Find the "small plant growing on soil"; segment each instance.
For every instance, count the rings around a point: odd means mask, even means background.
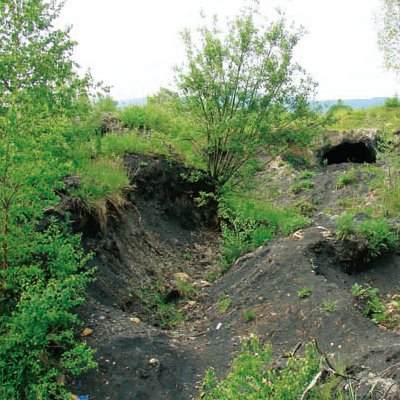
[[[306,171],[302,171],[299,176],[300,179],[312,179],[316,177],[316,173],[312,171],[304,170]]]
[[[344,187],[345,186],[357,182],[358,178],[356,169],[354,167],[344,172],[338,177],[335,186],[337,190]]]
[[[221,298],[218,303],[219,311],[221,314],[226,312],[230,306],[231,302],[230,298],[228,296]]]
[[[196,289],[190,282],[186,282],[182,280],[176,280],[175,284],[176,286],[176,288],[181,296],[181,297],[186,298],[192,297],[192,296],[196,294]]]
[[[297,293],[300,298],[305,298],[309,297],[312,293],[312,288],[308,287],[304,287],[297,292]]]
[[[191,261],[193,258],[193,256],[191,252],[189,251],[185,251],[182,255],[183,259],[187,261]]]
[[[316,205],[311,202],[306,198],[305,197],[301,197],[294,205],[295,209],[297,210],[303,215],[307,217],[311,217],[316,210]]]
[[[254,320],[255,319],[257,315],[256,311],[249,309],[251,310],[247,310],[244,312],[244,316],[246,320],[247,321],[249,322]]]
[[[291,189],[292,193],[297,194],[305,190],[309,190],[313,188],[315,184],[313,181],[309,180],[301,180],[301,181],[294,183],[291,187]]]
[[[363,315],[371,319],[376,323],[391,328],[400,320],[399,310],[400,312],[399,296],[394,296],[389,299],[388,303],[383,302],[380,298],[378,289],[365,285],[355,284],[352,288],[352,292],[355,297],[357,306],[361,309]]]
[[[367,286],[363,286],[359,284],[355,284],[352,288],[352,292],[355,296],[361,307],[364,315],[377,322],[383,318],[385,308],[383,303],[380,300],[378,294],[378,289]]]
[[[324,302],[323,300],[321,307],[321,311],[329,313],[335,312],[337,309],[338,303],[337,301],[329,300],[325,300]]]

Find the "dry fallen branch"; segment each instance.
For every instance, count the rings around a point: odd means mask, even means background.
[[[400,363],[397,363],[387,368],[379,374],[380,377],[385,378],[390,377],[390,376],[396,369],[400,368]]]
[[[303,393],[300,399],[300,400],[304,400],[309,392],[314,388],[319,380],[323,375],[323,372],[325,371],[319,371],[307,387]]]

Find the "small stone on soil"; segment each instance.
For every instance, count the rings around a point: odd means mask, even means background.
[[[159,360],[156,358],[152,358],[149,360],[149,364],[153,366],[159,365]]]
[[[81,334],[81,336],[85,337],[89,336],[93,334],[93,330],[89,328],[84,328]]]
[[[175,280],[183,282],[185,282],[185,283],[190,281],[190,278],[188,274],[180,272],[176,273],[174,275]]]

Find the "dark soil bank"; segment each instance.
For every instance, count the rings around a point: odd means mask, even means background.
[[[396,254],[385,257],[358,274],[347,275],[341,267],[342,244],[334,240],[329,219],[318,217],[316,225],[286,238],[276,240],[239,259],[223,277],[209,286],[204,277],[215,268],[218,261],[218,233],[212,229],[215,224],[215,204],[204,210],[196,208],[193,201],[200,191],[209,190],[209,182],[190,184],[181,177],[188,172],[182,167],[158,158],[140,158],[132,155],[126,162],[136,187],[129,195],[130,206],[126,208],[121,218],[110,221],[106,234],[85,237],[85,246],[96,251],[97,280],[89,289],[89,301],[80,311],[86,326],[94,331],[86,339],[97,350],[96,358],[100,366],[74,383],[74,394],[89,394],[91,399],[196,399],[199,384],[207,367],[213,367],[220,373],[226,371],[233,356],[240,348],[240,339],[252,333],[258,333],[263,341],[272,343],[275,354],[274,362],[280,366],[282,354],[291,350],[300,342],[316,339],[320,348],[334,358],[344,360],[352,374],[370,370],[376,374],[400,361],[400,340],[396,333],[386,331],[362,315],[350,290],[354,283],[368,283],[387,292],[394,291],[400,283],[400,259]],[[186,321],[173,330],[160,329],[161,324],[151,304],[143,300],[146,289],[157,288],[165,300],[175,293],[177,304],[186,315]],[[174,278],[175,273],[184,273],[198,290],[195,299],[180,299]],[[336,170],[327,168],[321,175],[314,190],[320,190],[328,202],[327,183]],[[225,312],[220,312],[219,299],[228,296],[231,304]],[[302,299],[297,294],[304,286],[313,289],[309,297]],[[250,320],[245,314],[250,309],[255,317]],[[398,379],[394,369],[391,378]]]

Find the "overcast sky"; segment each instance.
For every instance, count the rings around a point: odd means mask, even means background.
[[[112,86],[111,93],[116,100],[143,97],[155,93],[159,88],[173,85],[173,66],[182,62],[185,57],[179,32],[186,27],[195,29],[200,23],[199,13],[202,8],[207,15],[217,14],[222,23],[229,16],[234,16],[244,4],[243,0],[112,0],[68,0],[61,14],[60,23],[73,26],[72,36],[78,43],[74,57],[84,69],[90,68],[94,78]],[[379,8],[379,0],[260,0],[264,15],[273,15],[271,9],[277,6],[285,10],[289,20],[304,26],[308,33],[297,47],[296,59],[312,76],[319,84],[317,98],[322,99],[333,99],[364,98],[393,95],[400,92],[400,81],[382,67],[382,55],[376,46],[376,27],[374,23],[374,14]]]

